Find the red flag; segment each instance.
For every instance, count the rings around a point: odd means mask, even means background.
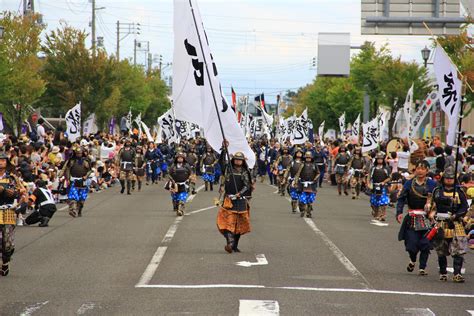
[[[237,115],[237,119],[240,124],[241,118],[241,114],[239,110],[238,112],[236,105],[237,107],[237,97],[234,89],[231,86],[232,100],[232,106]]]
[[[237,101],[236,99],[236,97],[237,99],[236,94],[234,90],[233,87],[231,87],[232,99],[232,106],[234,109],[235,111]]]

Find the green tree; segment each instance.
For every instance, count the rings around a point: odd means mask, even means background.
[[[5,81],[0,89],[0,102],[7,121],[12,125],[16,125],[19,132],[20,126],[19,122],[23,121],[27,113],[24,109],[25,106],[34,104],[43,93],[45,89],[45,83],[40,74],[42,63],[38,56],[40,49],[40,36],[43,26],[37,23],[38,15],[19,16],[9,12],[3,12],[3,16],[0,20],[0,24],[4,29],[4,36],[0,43],[0,51],[2,55],[0,62],[0,81]],[[21,104],[20,111],[14,109],[13,104]]]
[[[157,118],[167,111],[171,105],[169,100],[167,96],[168,92],[168,89],[166,85],[159,75],[159,70],[154,70],[147,79],[147,84],[151,92],[151,101],[147,109],[143,118],[144,122],[149,126],[154,126],[157,122]]]
[[[93,87],[92,83],[92,79],[96,70],[90,52],[85,45],[85,41],[87,34],[66,24],[62,24],[60,28],[52,31],[46,35],[45,42],[42,49],[46,57],[45,64],[42,73],[43,78],[48,81],[46,91],[42,99],[43,106],[50,108],[54,114],[65,114],[65,112],[79,102],[82,103],[82,112],[84,118],[90,112],[93,105],[88,103],[90,99],[89,94]]]

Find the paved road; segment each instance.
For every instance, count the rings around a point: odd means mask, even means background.
[[[9,278],[0,278],[0,315],[165,315],[184,314],[211,315],[249,315],[253,312],[259,315],[319,315],[339,314],[348,315],[469,315],[469,310],[474,310],[474,269],[472,252],[466,256],[466,284],[440,283],[437,279],[437,261],[434,255],[430,258],[427,278],[405,272],[408,259],[402,244],[397,241],[398,224],[389,216],[388,226],[379,227],[371,224],[367,198],[353,201],[348,197],[338,197],[333,187],[320,189],[314,218],[310,220],[291,214],[288,201],[274,193],[276,188],[259,183],[252,205],[252,232],[242,237],[239,254],[224,253],[224,239],[217,231],[215,221],[216,209],[213,205],[214,192],[200,192],[188,206],[187,215],[178,219],[170,209],[169,196],[161,184],[147,187],[131,196],[120,195],[117,188],[91,195],[82,218],[71,219],[64,210],[57,213],[49,228],[17,227],[17,249]],[[236,265],[237,261],[253,264],[249,267]]]

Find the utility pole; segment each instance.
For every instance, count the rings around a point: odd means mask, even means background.
[[[134,39],[134,56],[133,58],[134,62],[134,66],[136,66],[136,61],[137,45],[137,41],[138,40]]]
[[[148,53],[148,75],[151,75],[152,67],[152,54],[150,53]]]
[[[138,22],[137,24],[133,23],[122,23],[118,20],[116,24],[116,57],[119,62],[120,60],[120,42],[124,39],[129,35],[132,34],[139,35],[140,33],[140,25]],[[124,31],[125,35],[121,38],[121,32]]]
[[[95,0],[91,0],[92,6],[92,19],[91,28],[92,46],[93,56],[95,56],[96,42],[96,36],[95,32],[96,32],[95,26],[96,14],[96,4]]]
[[[120,61],[120,22],[121,21],[117,20],[116,31],[116,37],[117,35],[116,42],[116,57],[117,61]]]

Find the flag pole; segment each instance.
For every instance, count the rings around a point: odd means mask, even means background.
[[[457,135],[456,152],[455,170],[454,187],[453,196],[453,200],[455,200],[457,180],[458,180],[458,171],[457,173],[460,156],[459,158],[460,154],[459,148],[461,147],[462,122],[466,91],[466,87],[467,81],[465,76],[463,79],[461,90],[461,94],[460,109],[459,115]],[[453,209],[454,207],[454,202],[453,204]]]
[[[224,150],[228,161],[227,165],[229,170],[232,177],[235,190],[237,190],[237,184],[234,176],[233,175],[233,171],[231,165],[231,161],[229,152],[227,148],[227,142],[224,131],[217,103],[216,97],[212,83],[208,65],[204,51],[201,37],[197,23],[195,14],[192,2],[192,0],[188,0],[193,18],[195,28],[199,42],[200,47],[203,58],[207,76],[210,86],[211,92],[213,97],[214,105],[217,116],[220,129],[223,140]]]

